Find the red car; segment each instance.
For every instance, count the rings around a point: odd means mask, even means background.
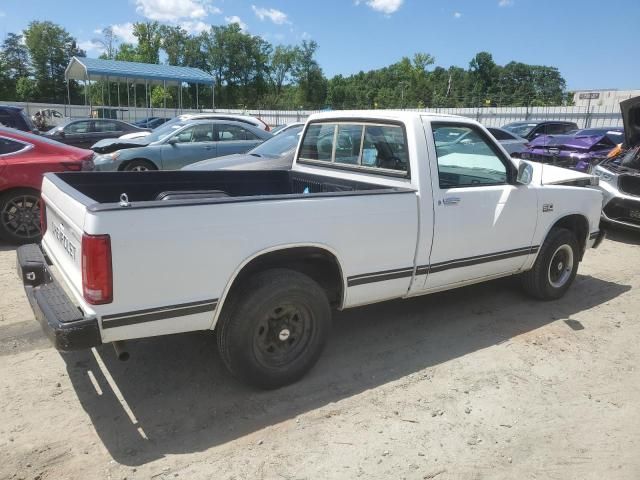
[[[48,172],[93,170],[93,152],[91,151],[65,145],[43,137],[9,128],[0,127],[0,238],[13,243],[31,243],[39,240],[41,233],[39,199],[43,173]]]

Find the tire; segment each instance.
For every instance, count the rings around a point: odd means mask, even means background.
[[[24,188],[19,188],[0,195],[0,237],[13,244],[20,244],[35,243],[41,241],[40,214],[40,193],[36,190]]]
[[[575,234],[570,230],[563,228],[555,228],[550,231],[541,248],[533,268],[522,275],[522,283],[525,291],[535,298],[542,300],[554,300],[562,297],[574,281],[577,272],[579,261],[579,247]]]
[[[151,162],[147,160],[141,159],[135,159],[125,164],[122,171],[148,171],[157,170],[157,167]]]
[[[247,384],[264,389],[273,389],[296,382],[313,367],[320,355],[327,340],[331,324],[331,312],[328,299],[323,289],[314,280],[303,274],[289,269],[271,269],[254,275],[241,285],[224,306],[217,328],[217,340],[220,356],[231,374]]]

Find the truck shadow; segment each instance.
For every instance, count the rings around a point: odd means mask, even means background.
[[[128,362],[118,362],[111,346],[102,346],[96,352],[77,352],[63,355],[71,381],[100,438],[114,459],[122,464],[137,466],[166,455],[202,451],[311,411],[458,357],[501,343],[560,319],[567,319],[577,313],[608,301],[628,291],[630,287],[579,274],[567,297],[555,302],[542,303],[528,299],[507,279],[413,299],[354,309],[335,314],[332,337],[318,365],[301,382],[279,390],[267,392],[253,390],[228,375],[217,355],[213,333],[179,335],[129,342],[131,358]]]
[[[624,229],[619,227],[611,226],[606,228],[606,239],[611,241],[629,244],[630,245],[640,245],[640,232],[635,230],[628,229]]]

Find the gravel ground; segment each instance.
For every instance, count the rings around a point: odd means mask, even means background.
[[[257,392],[228,377],[217,355],[212,334],[199,333],[130,342],[131,361],[117,362],[112,347],[63,355],[52,349],[35,322],[15,272],[15,250],[0,244],[0,479],[330,479],[334,478],[481,479],[640,479],[640,375],[637,370],[640,359],[639,234],[614,231],[598,250],[589,252],[567,297],[543,304],[524,297],[512,278],[406,301],[396,301],[336,314],[332,339],[317,367],[298,384],[272,392]]]

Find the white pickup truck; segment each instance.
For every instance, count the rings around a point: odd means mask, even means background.
[[[220,355],[232,374],[261,388],[274,388],[296,381],[315,364],[328,337],[332,308],[343,309],[398,298],[413,297],[516,274],[527,292],[542,300],[559,298],[569,289],[586,249],[597,245],[604,236],[599,226],[603,194],[592,187],[597,178],[562,168],[513,160],[481,125],[469,119],[452,116],[386,111],[327,112],[311,116],[304,129],[291,171],[216,171],[100,172],[46,174],[42,187],[44,237],[41,245],[25,245],[18,250],[19,269],[35,315],[59,350],[82,349],[112,342],[124,357],[123,340],[215,328]]]

